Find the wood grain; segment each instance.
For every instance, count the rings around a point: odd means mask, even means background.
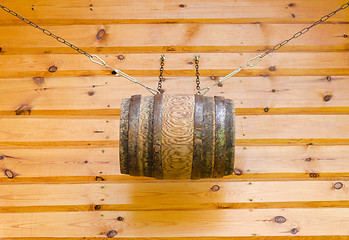
[[[106,118],[104,119],[52,118],[48,117],[40,118],[23,116],[19,117],[1,117],[0,123],[3,127],[0,133],[0,142],[7,143],[10,141],[15,142],[56,141],[90,141],[119,140],[119,120]],[[258,115],[256,116],[253,115],[249,116],[236,116],[236,138],[240,140],[251,139],[318,139],[322,138],[333,139],[349,139],[348,123],[349,115],[323,115],[319,117],[316,115]]]
[[[175,236],[179,237],[228,236],[250,236],[254,235],[265,236],[311,236],[334,235],[348,235],[347,227],[349,212],[348,208],[296,209],[289,209],[257,209],[251,211],[247,209],[225,210],[183,211],[146,211],[142,212],[134,211],[99,212],[43,213],[1,213],[0,222],[4,229],[1,233],[0,237],[83,237],[103,237],[109,231],[115,229],[120,237],[156,237]],[[277,216],[283,216],[288,220],[281,225],[272,220]],[[125,220],[121,222],[115,221],[118,216],[122,216]],[[18,231],[18,225],[24,226]],[[29,224],[31,227],[23,227]]]
[[[40,20],[44,23],[51,22],[48,20],[70,20],[68,21],[91,20],[121,20],[125,19],[131,21],[142,20],[146,22],[152,19],[164,21],[170,20],[175,23],[181,19],[234,19],[242,21],[245,19],[267,18],[279,22],[283,19],[292,22],[296,22],[306,19],[314,21],[319,16],[325,15],[330,11],[337,9],[340,5],[346,3],[343,0],[334,2],[330,1],[321,1],[321,4],[314,0],[305,1],[297,0],[293,1],[294,5],[288,6],[289,2],[280,2],[276,3],[271,0],[264,0],[260,1],[252,0],[244,1],[240,0],[233,3],[226,0],[220,0],[215,2],[215,4],[207,0],[202,1],[196,0],[186,4],[181,5],[177,2],[170,2],[163,0],[155,3],[149,0],[145,1],[140,5],[135,2],[131,2],[123,0],[116,3],[105,0],[99,1],[90,1],[89,4],[81,0],[77,0],[73,2],[65,0],[58,3],[51,1],[40,1],[30,2],[22,0],[17,0],[5,4],[14,10],[18,10],[18,6],[22,6],[20,9],[22,15],[35,20]],[[13,20],[11,15],[1,14],[0,19],[6,23],[10,21],[14,24],[20,24]],[[328,21],[343,21],[346,15],[342,13],[333,17]],[[295,15],[293,18],[292,13]]]
[[[264,50],[289,38],[302,29],[309,26],[309,23],[287,24],[280,24],[258,23],[258,19],[251,24],[216,24],[190,23],[168,24],[155,23],[149,24],[111,24],[105,25],[98,23],[94,25],[79,25],[47,26],[48,30],[57,35],[66,39],[77,46],[98,53],[98,48],[109,47],[102,51],[110,50],[109,54],[115,52],[122,53],[122,50],[141,52],[140,49],[145,47],[148,52],[155,46],[162,47],[163,51],[169,53],[176,49],[188,46],[194,46],[198,47],[203,46],[244,47],[247,49]],[[23,23],[16,27],[10,26],[0,26],[0,46],[4,46],[3,50],[6,55],[6,53],[18,55],[17,47],[24,50],[24,53],[44,53],[43,51],[62,53],[73,53],[73,50],[68,51],[69,48],[45,35],[40,31],[35,31],[35,29]],[[347,41],[344,35],[347,34],[347,25],[348,21],[343,19],[344,24],[323,24],[316,26],[316,30],[309,31],[306,35],[292,41],[288,44],[287,49],[293,49],[289,46],[296,46],[308,50],[315,49],[321,51],[318,47],[313,48],[312,46],[323,46],[329,50],[342,49],[347,50]],[[100,29],[104,29],[106,33],[103,39],[99,40],[95,37]],[[30,36],[30,41],[25,41],[21,38]],[[5,13],[1,13],[1,17],[5,15]],[[14,18],[11,14],[9,17]],[[80,31],[83,27],[84,31]]]
[[[15,77],[19,74],[23,76],[33,76],[35,72],[38,77],[53,76],[62,76],[71,74],[93,76],[94,72],[100,75],[111,75],[111,71],[109,71],[99,65],[91,63],[89,59],[77,54],[59,54],[37,55],[22,55],[19,57],[15,55],[5,55],[0,55],[0,59],[3,63],[0,69],[0,78]],[[297,52],[295,53],[284,53],[272,54],[251,69],[247,68],[244,72],[245,75],[249,72],[266,70],[265,75],[274,75],[285,74],[288,69],[297,69],[298,72],[304,72],[316,69],[320,71],[326,70],[335,72],[337,69],[343,71],[349,67],[349,62],[345,60],[349,58],[349,52],[323,52],[319,53],[313,52],[308,53]],[[147,53],[149,54],[123,54],[124,59],[120,62],[118,55],[109,53],[100,55],[108,64],[121,70],[143,76],[154,76],[158,75],[158,60],[159,54]],[[208,71],[215,72],[231,71],[243,65],[251,58],[259,54],[253,53],[200,53],[200,73],[207,75]],[[194,76],[194,67],[192,63],[192,53],[168,53],[166,56],[166,66],[165,77],[169,75],[185,76],[188,75],[190,69],[190,76]],[[57,67],[57,72],[47,72],[52,65]],[[273,65],[276,70],[272,71],[267,70]],[[288,75],[300,74],[290,72]],[[318,74],[313,73],[312,75],[322,75],[322,73]],[[180,75],[183,71],[184,75]]]
[[[4,142],[11,141],[15,142],[24,141],[30,142],[37,141],[92,141],[115,140],[119,140],[119,120],[113,120],[108,118],[102,119],[57,119],[48,117],[46,118],[28,118],[25,116],[21,117],[0,118],[0,124],[2,127],[0,134],[0,142]]]
[[[145,210],[168,209],[175,209],[178,207],[190,209],[199,204],[199,209],[212,208],[224,208],[225,204],[252,203],[269,203],[269,208],[273,208],[273,203],[290,202],[312,202],[314,208],[317,201],[321,206],[321,202],[342,201],[349,201],[349,181],[265,181],[237,182],[231,181],[227,182],[217,181],[186,182],[182,181],[165,182],[157,182],[93,183],[80,184],[78,183],[72,184],[35,184],[28,188],[28,184],[0,185],[1,207],[40,206],[107,205],[115,205],[125,208],[137,210],[137,208]],[[335,189],[334,185],[339,182],[344,186],[340,189]],[[248,209],[248,205],[242,205],[241,208],[247,207]],[[213,186],[219,186],[214,189]]]
[[[85,115],[96,114],[101,115],[105,114],[112,115],[118,115],[122,98],[128,98],[136,92],[145,96],[149,94],[144,88],[138,87],[124,79],[111,77],[73,77],[62,77],[46,76],[42,84],[38,85],[32,77],[0,79],[0,91],[2,98],[7,100],[0,102],[0,114],[37,114],[58,114],[72,115],[76,114]],[[285,114],[289,113],[296,114],[308,114],[314,112],[338,112],[342,114],[348,113],[349,97],[347,93],[349,89],[349,76],[335,76],[320,75],[316,76],[276,76],[254,77],[235,77],[223,83],[221,87],[214,87],[206,96],[223,96],[234,100],[238,114],[249,111],[253,113],[272,114],[277,111]],[[166,77],[164,84],[165,94],[193,94],[195,85],[191,77]],[[207,86],[222,78],[216,74],[209,77],[201,77],[201,86]],[[156,86],[156,78],[141,77],[137,80],[151,86]],[[326,95],[332,96],[330,101],[323,101]],[[268,112],[263,111],[265,107],[269,108]],[[342,107],[337,110],[333,107]],[[87,93],[94,92],[92,96]],[[324,108],[318,110],[314,107]],[[289,108],[287,109],[274,109],[276,108]],[[94,111],[87,111],[89,109]]]
[[[16,179],[32,177],[55,177],[84,176],[92,176],[92,178],[99,175],[120,175],[118,151],[117,147],[71,148],[45,148],[41,147],[40,149],[23,149],[9,148],[0,150],[0,170],[9,169],[16,174]],[[305,145],[303,146],[236,146],[236,153],[235,168],[240,170],[243,175],[256,174],[260,174],[266,176],[267,173],[274,174],[276,178],[281,176],[277,173],[284,173],[288,177],[292,177],[297,178],[297,173],[309,174],[310,173],[319,173],[321,178],[323,173],[340,173],[349,168],[346,158],[349,153],[349,146],[323,146]],[[6,178],[2,173],[0,178]]]
[[[193,152],[194,117],[194,112],[195,102],[194,95],[190,96],[163,95],[162,111],[161,142],[162,147],[161,151],[162,155],[162,163],[164,178],[175,179],[191,179]]]
[[[206,96],[219,96],[233,100],[236,107],[236,145],[234,174],[220,179],[192,180],[157,180],[152,178],[121,175],[119,164],[119,120],[121,100],[135,94],[150,95],[146,90],[123,79],[112,76],[111,71],[92,63],[86,58],[1,10],[0,19],[0,239],[17,240],[56,240],[108,239],[108,231],[117,230],[116,238],[131,240],[169,239],[176,240],[293,240],[349,240],[349,196],[348,192],[349,178],[349,96],[348,8],[266,58],[253,68],[241,71],[237,76],[212,89]],[[124,71],[149,86],[156,87],[159,65],[159,55],[166,53],[164,100],[165,108],[170,95],[179,94],[193,94],[195,89],[193,55],[200,54],[200,73],[201,87],[213,84],[248,60],[287,38],[342,5],[346,1],[314,0],[275,1],[271,0],[227,0],[157,1],[61,0],[14,0],[2,3],[90,53],[99,55],[110,65]],[[142,118],[146,98],[141,99],[139,130],[139,140],[147,138],[149,118]],[[138,144],[137,155],[139,160],[149,154],[146,150],[149,146]],[[179,111],[187,102],[179,100],[176,113],[178,123],[185,113]],[[147,167],[137,160],[136,167],[147,176]],[[203,144],[212,139],[203,131]],[[208,161],[204,166],[212,170],[212,161]],[[184,135],[191,131],[178,129],[179,134]],[[207,157],[212,144],[202,152]],[[164,120],[161,125],[179,124]],[[5,176],[10,170],[14,179]],[[58,71],[48,71],[53,65]],[[161,164],[167,167],[168,158]],[[124,144],[120,141],[121,153]],[[215,117],[209,124],[215,124]]]

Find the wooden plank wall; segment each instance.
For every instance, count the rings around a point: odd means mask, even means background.
[[[62,240],[102,239],[114,236],[120,239],[231,239],[238,240],[291,239],[314,240],[349,239],[349,47],[349,8],[267,57],[256,66],[242,71],[235,77],[210,91],[207,96],[221,95],[235,100],[237,141],[235,174],[226,178],[195,181],[160,181],[148,178],[120,175],[118,153],[119,116],[121,99],[134,94],[148,95],[147,91],[123,79],[111,75],[110,71],[90,62],[88,58],[77,53],[4,12],[0,12],[0,238],[12,240],[23,239],[58,239]],[[193,0],[189,1],[149,0],[88,0],[8,0],[1,3],[91,53],[100,55],[109,64],[156,88],[160,54],[166,54],[164,94],[193,94],[195,86],[194,55],[199,53],[202,87],[211,84],[257,55],[344,4],[347,0]]]

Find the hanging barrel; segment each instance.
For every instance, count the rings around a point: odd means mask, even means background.
[[[218,178],[232,174],[234,165],[235,135],[234,121],[235,111],[232,100],[217,96],[213,97],[207,97],[200,95],[166,95],[158,94],[154,96],[147,96],[135,95],[122,100],[120,119],[120,163],[121,173],[136,176],[146,176],[161,179],[185,179]]]

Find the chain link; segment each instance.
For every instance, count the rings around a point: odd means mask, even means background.
[[[200,56],[199,55],[195,55],[195,61],[196,77],[196,86],[197,94],[200,95],[200,80],[199,75],[200,77],[199,70],[199,60]]]
[[[239,72],[243,69],[247,67],[252,67],[254,66],[266,56],[271,53],[278,50],[279,49],[283,46],[285,45],[292,40],[301,36],[306,33],[312,28],[323,22],[327,21],[327,20],[338,12],[345,9],[349,7],[349,2],[345,3],[341,7],[334,11],[326,15],[325,15],[311,25],[307,27],[304,28],[296,33],[291,37],[289,39],[285,40],[269,49],[269,50],[263,53],[248,60],[246,64],[235,70],[231,73],[227,75],[217,82],[209,86],[197,91],[198,95],[203,90],[202,95],[206,94],[211,88],[233,76]]]
[[[113,72],[112,73],[118,76],[121,76],[129,80],[134,83],[140,85],[145,88],[154,95],[161,92],[157,90],[147,86],[141,83],[134,78],[119,70],[112,67],[105,63],[101,58],[96,55],[92,54],[90,54],[82,49],[71,43],[67,41],[61,37],[57,36],[50,31],[39,26],[35,23],[21,16],[15,12],[6,7],[0,4],[0,8],[6,12],[18,18],[19,19],[35,28],[36,28],[40,30],[45,34],[55,39],[59,42],[62,43],[78,52],[86,56],[93,62],[102,66],[104,66],[113,70]]]
[[[163,92],[161,91],[162,89],[162,84],[164,79],[163,75],[164,67],[165,56],[163,55],[161,55],[160,60],[160,69],[159,80],[157,89],[159,92]]]

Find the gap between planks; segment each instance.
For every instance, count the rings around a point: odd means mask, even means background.
[[[321,236],[274,236],[270,237],[270,236],[236,237],[119,237],[116,239],[125,240],[270,240],[271,238],[274,240],[348,240],[349,236],[329,235],[325,235]],[[53,237],[55,238],[49,237],[6,237],[6,240],[110,240],[110,238],[104,237]]]
[[[300,68],[280,68],[276,71],[272,72],[267,69],[246,69],[242,70],[234,76],[244,77],[271,76],[317,76],[321,75],[330,76],[345,76],[349,75],[349,68],[308,68],[304,69]],[[24,77],[31,76],[43,77],[56,76],[113,76],[110,70],[61,70],[54,73],[49,73],[46,71],[0,71],[0,78]],[[213,76],[224,76],[229,74],[236,69],[201,69],[200,72],[200,76],[208,77]],[[152,77],[158,77],[158,70],[127,70],[126,73],[133,76]],[[193,70],[167,70],[165,72],[167,77],[184,77],[193,76]]]
[[[127,175],[97,175],[95,176],[65,176],[43,177],[16,177],[12,179],[5,177],[0,177],[0,184],[13,184],[17,183],[21,184],[25,183],[32,184],[36,183],[38,184],[42,183],[49,184],[65,184],[67,183],[72,184],[91,183],[93,182],[102,184],[106,182],[115,182],[119,183],[121,182],[125,183],[130,182],[156,182],[160,183],[173,182],[176,180],[157,180],[153,178],[145,177],[135,177]],[[189,180],[185,182],[222,182],[239,181],[243,182],[260,181],[349,181],[349,172],[343,172],[341,173],[267,173],[246,173],[239,175],[234,174],[220,179]],[[175,181],[179,183],[179,180]]]
[[[171,204],[167,205],[161,204],[148,205],[140,204],[98,204],[99,210],[95,210],[95,205],[70,205],[48,206],[24,206],[6,207],[0,206],[0,213],[24,213],[47,212],[78,212],[93,211],[97,212],[110,211],[156,211],[191,210],[216,209],[263,209],[286,208],[347,208],[349,205],[349,201],[304,201],[300,202],[273,202],[251,203],[218,203],[186,204],[179,204],[181,205]]]

